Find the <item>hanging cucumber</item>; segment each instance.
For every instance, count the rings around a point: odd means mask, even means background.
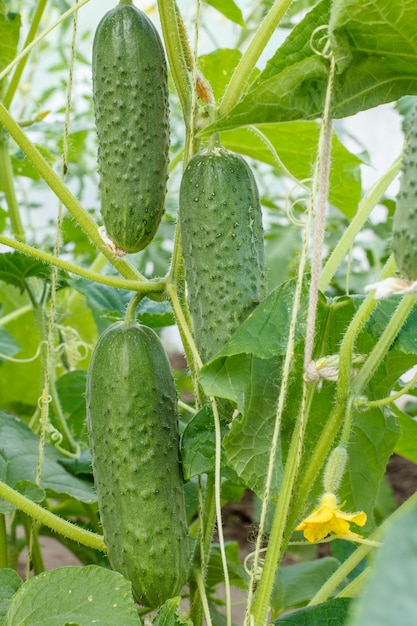
[[[399,269],[406,278],[412,281],[417,280],[417,100],[411,118],[409,130],[407,134],[407,142],[404,153],[400,186],[393,222],[392,250]]]
[[[145,606],[156,607],[179,593],[187,578],[189,559],[188,539],[182,474],[180,469],[177,399],[173,376],[168,359],[157,335],[151,329],[133,322],[114,323],[100,337],[93,353],[87,376],[87,420],[92,458],[92,462],[101,520],[111,566],[131,581],[136,600]]]
[[[128,2],[122,0],[118,6],[106,14],[98,25],[94,38],[92,64],[94,106],[98,141],[98,164],[100,180],[101,212],[107,236],[122,251],[133,253],[145,248],[153,238],[163,215],[166,191],[169,141],[169,112],[166,59],[160,38],[153,24],[145,14]]]
[[[203,362],[208,361],[223,348],[236,330],[260,301],[264,276],[264,247],[261,208],[256,183],[252,172],[245,160],[240,156],[217,145],[200,152],[191,158],[184,172],[180,188],[179,211],[180,234],[184,260],[189,307],[192,319],[195,341]]]

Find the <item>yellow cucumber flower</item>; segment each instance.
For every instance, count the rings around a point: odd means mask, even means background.
[[[350,523],[353,523],[361,527],[365,525],[367,518],[366,514],[362,511],[349,514],[342,512],[335,494],[328,492],[322,495],[319,506],[297,526],[296,530],[302,530],[306,539],[312,543],[324,538],[333,532],[337,537],[354,541],[361,538],[359,535],[350,531]]]

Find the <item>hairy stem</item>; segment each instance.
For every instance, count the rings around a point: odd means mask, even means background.
[[[87,530],[81,528],[55,515],[46,509],[33,502],[12,488],[2,481],[0,481],[0,496],[12,504],[32,518],[54,531],[72,540],[81,544],[101,551],[106,553],[106,548],[102,536]]]

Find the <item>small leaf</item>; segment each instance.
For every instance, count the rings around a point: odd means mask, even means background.
[[[230,20],[238,24],[243,27],[246,27],[241,11],[234,1],[235,0],[203,0],[208,4],[215,8]]]
[[[0,439],[2,443],[0,457],[0,479],[14,488],[19,481],[27,481],[35,483],[39,446],[39,438],[24,422],[13,416],[0,411]],[[44,448],[41,479],[40,486],[44,489],[49,490],[56,494],[64,494],[75,497],[82,502],[90,503],[96,501],[96,495],[91,484],[77,478],[65,470],[60,463],[62,456],[52,445],[46,443]]]
[[[213,471],[214,467],[215,449],[215,439],[213,415],[210,407],[203,407],[187,424],[182,435],[181,440],[182,464],[184,479],[188,481],[194,476]]]
[[[25,288],[27,279],[35,276],[49,282],[51,279],[51,268],[46,264],[20,252],[7,252],[0,255],[0,280],[19,288],[22,293]]]
[[[239,545],[235,542],[228,542],[225,547],[226,556],[229,574],[229,578],[230,584],[241,589],[247,589],[249,577],[244,568],[240,563],[239,556]],[[220,549],[218,545],[213,545],[211,550],[207,573],[207,586],[213,589],[220,584],[224,584],[224,576],[222,560]]]
[[[352,618],[348,621],[348,626],[395,626],[399,623],[411,626],[415,625],[416,617],[415,574],[417,567],[417,507],[415,502],[402,512],[391,522],[382,542],[382,547],[378,549],[372,563],[372,574],[362,589],[360,598],[352,605]]]
[[[314,606],[308,607],[295,611],[290,614],[275,620],[272,624],[278,626],[342,626],[349,615],[349,609],[351,602],[351,598],[336,598],[329,601]],[[367,626],[371,626],[369,623]]]
[[[12,357],[16,354],[21,350],[21,346],[13,337],[8,331],[1,327],[0,328],[0,363],[3,363],[2,355],[9,357]]]
[[[96,622],[103,626],[113,626],[118,623],[127,626],[140,626],[140,620],[137,614],[131,592],[131,584],[121,574],[95,565],[84,567],[63,567],[42,573],[24,583],[15,594],[10,603],[6,619],[7,626],[19,626],[24,623],[28,626],[39,624],[46,626],[57,626],[57,624],[76,624],[80,626],[89,626]]]
[[[178,615],[181,598],[182,597],[178,596],[173,598],[166,601],[161,607],[152,622],[152,626],[192,626],[190,621],[185,621]]]
[[[338,568],[340,564],[337,559],[329,557],[325,557],[311,562],[299,563],[279,568],[275,582],[273,594],[271,600],[271,605],[274,610],[280,613],[284,611],[307,603]]]
[[[1,625],[5,624],[5,618],[11,598],[16,592],[22,584],[23,582],[15,570],[3,568],[0,571],[0,623]]]
[[[0,39],[1,43],[0,50],[0,71],[4,69],[14,58],[16,55],[18,45],[21,22],[20,15],[16,13],[8,12],[7,11],[3,0],[0,0]],[[0,96],[1,98],[4,90],[4,78],[0,83]]]
[[[228,48],[218,48],[218,49],[205,55],[201,55],[198,60],[199,67],[204,77],[209,81],[215,97],[218,102],[221,99],[235,69],[239,62],[242,55],[238,49]],[[260,74],[259,70],[255,68],[248,80],[249,84]]]
[[[417,421],[410,416],[400,410],[396,407],[393,408],[394,412],[399,420],[401,434],[395,446],[395,453],[417,464]]]

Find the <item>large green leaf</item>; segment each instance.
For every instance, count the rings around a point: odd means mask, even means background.
[[[320,129],[316,122],[289,122],[274,124],[264,124],[258,127],[275,149],[285,167],[298,179],[302,180],[310,178],[317,151],[317,147]],[[356,212],[361,193],[361,179],[360,168],[361,160],[346,149],[334,133],[333,137],[331,162],[329,200],[348,217],[352,217]],[[221,136],[222,142],[226,147],[240,153],[267,163],[276,167],[277,163],[271,151],[260,137],[247,128],[223,132]]]
[[[69,625],[86,626],[96,623],[105,626],[120,624],[124,626],[139,626],[140,622],[131,592],[131,584],[120,574],[104,568],[92,565],[85,567],[63,567],[42,573],[24,583],[15,594],[10,603],[6,619],[7,626],[33,626],[41,624],[45,626]]]
[[[417,507],[415,502],[393,522],[383,540],[382,546],[378,551],[372,564],[373,572],[368,582],[362,590],[360,598],[352,608],[352,619],[348,621],[349,626],[395,626],[399,623],[403,626],[414,626],[416,622],[417,606],[415,587],[415,573],[417,569]]]
[[[405,95],[417,93],[417,13],[413,2],[404,3],[404,0],[347,0],[336,0],[331,5],[330,0],[321,0],[293,30],[283,45],[279,48],[257,80],[237,106],[203,133],[249,125],[304,119],[309,120],[322,116],[329,68],[328,60],[314,51],[313,46],[318,47],[320,36],[327,31],[316,29],[329,25],[329,35],[337,66],[332,100],[331,115],[335,118],[342,118],[384,103],[393,101]]]
[[[395,448],[396,453],[417,464],[417,421],[407,414],[399,409],[398,407],[394,406],[392,410],[398,419],[400,428],[400,435],[396,443]]]
[[[198,60],[199,67],[204,77],[209,81],[215,97],[216,101],[219,101],[223,95],[226,87],[229,82],[234,70],[238,64],[242,55],[238,49],[234,48],[219,48],[209,53],[200,56]],[[259,71],[256,67],[248,81],[251,82],[259,75]]]
[[[39,437],[23,422],[17,418],[0,410],[0,439],[1,443],[0,460],[0,479],[13,488],[21,481],[35,482],[39,451]],[[64,469],[60,462],[62,455],[51,445],[46,442],[43,455],[40,487],[56,494],[63,494],[71,496],[83,502],[90,503],[96,501],[96,495],[91,484],[78,478]]]
[[[31,257],[20,252],[7,252],[0,255],[0,280],[17,287],[23,292],[27,279],[35,276],[49,281],[51,277],[51,270],[49,266]]]

